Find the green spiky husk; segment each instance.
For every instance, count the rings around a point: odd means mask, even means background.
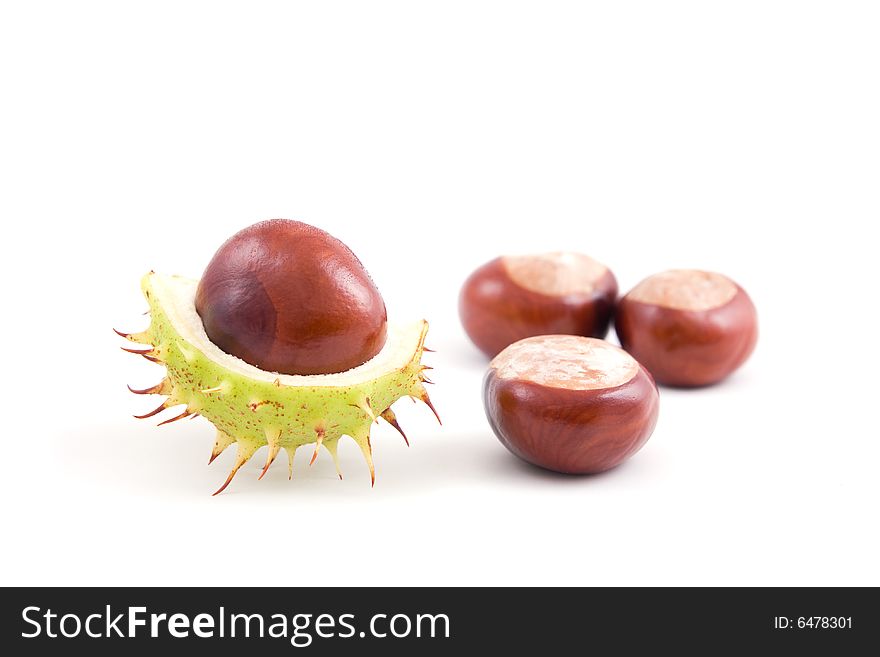
[[[358,368],[342,375],[330,375],[331,385],[320,385],[323,377],[292,377],[261,372],[241,372],[250,367],[238,361],[233,368],[185,337],[184,323],[169,302],[164,281],[172,280],[151,272],[142,278],[142,290],[150,306],[151,323],[146,331],[136,334],[121,334],[129,340],[150,347],[135,352],[167,368],[166,378],[154,388],[134,392],[166,395],[166,401],[151,416],[167,408],[185,405],[185,410],[162,424],[196,414],[203,416],[218,428],[211,461],[233,443],[237,444],[236,462],[226,482],[217,492],[222,491],[242,465],[262,446],[270,447],[263,475],[282,448],[287,452],[291,473],[295,450],[302,445],[315,444],[312,462],[322,445],[329,451],[338,469],[337,446],[341,436],[349,436],[357,443],[365,457],[374,481],[369,432],[373,423],[381,416],[403,434],[390,407],[398,399],[407,396],[424,401],[433,409],[423,384],[426,379],[421,361],[428,325],[424,320],[411,332],[410,344],[405,342],[406,357],[393,368],[373,376],[358,375]],[[173,277],[177,284],[195,286],[195,282]]]

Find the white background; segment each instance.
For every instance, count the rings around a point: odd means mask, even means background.
[[[880,211],[880,18],[876,3],[759,1],[731,3],[363,3],[20,3],[0,9],[0,217],[2,221],[2,439],[0,578],[3,584],[206,584],[307,585],[549,584],[880,585],[877,256],[876,225]],[[324,453],[310,470],[301,451],[292,483],[282,462],[257,483],[264,451],[243,469],[225,494],[211,498],[232,464],[232,451],[206,466],[215,433],[204,419],[161,427],[131,418],[158,403],[125,390],[158,382],[159,368],[122,352],[110,327],[131,330],[145,326],[138,278],[149,269],[197,277],[220,242],[248,223],[277,216],[303,219],[333,233],[354,248],[378,284],[393,318],[429,318],[439,428],[423,405],[397,404],[411,449],[384,423],[374,428],[376,487],[352,442],[342,447],[343,482]],[[479,393],[485,361],[464,337],[456,313],[457,290],[469,271],[498,254],[561,249],[585,251],[612,267],[624,291],[655,270],[694,266],[726,272],[750,291],[759,309],[762,333],[754,358],[724,385],[694,392],[663,390],[660,422],[648,445],[622,468],[590,479],[558,476],[523,465],[502,448],[485,423]]]

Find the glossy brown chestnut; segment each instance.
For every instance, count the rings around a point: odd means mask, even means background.
[[[471,274],[464,284],[459,297],[459,313],[464,329],[474,344],[491,358],[517,340],[537,335],[562,334],[602,337],[607,333],[618,290],[616,279],[609,269],[586,255],[571,253],[549,253],[537,255],[500,257],[487,263]]]
[[[647,278],[630,291],[619,303],[615,320],[616,331],[622,346],[650,371],[658,382],[669,386],[692,387],[713,384],[725,378],[745,362],[755,347],[758,332],[756,310],[747,293],[730,279],[720,274],[695,270],[671,270]]]
[[[605,341],[587,337],[554,335],[528,338],[510,345],[491,361],[483,386],[483,399],[489,423],[499,440],[514,454],[531,463],[556,472],[575,474],[598,473],[617,466],[641,448],[653,432],[658,417],[659,395],[651,375],[627,353]]]
[[[384,302],[377,288],[359,260],[346,245],[322,230],[298,221],[276,219],[255,224],[237,233],[224,243],[213,257],[198,285],[195,304],[209,339],[224,351],[266,371],[288,374],[322,374],[346,371],[365,362],[377,354],[385,343],[387,318]]]

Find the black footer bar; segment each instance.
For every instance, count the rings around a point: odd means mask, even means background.
[[[241,650],[258,650],[260,655],[302,653],[314,655],[380,651],[382,655],[447,654],[460,648],[500,651],[583,654],[612,648],[615,655],[650,649],[672,654],[720,654],[731,650],[774,651],[778,654],[860,654],[868,646],[880,647],[880,597],[874,588],[374,588],[3,588],[0,645],[18,649],[8,654],[47,654],[69,648],[87,650],[90,655],[118,655],[140,646],[169,656],[205,649],[212,655],[241,654]]]

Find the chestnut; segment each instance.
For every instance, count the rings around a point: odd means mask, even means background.
[[[299,221],[276,219],[255,224],[235,234],[222,245],[208,265],[198,285],[195,305],[209,339],[222,350],[266,371],[287,374],[311,375],[343,372],[366,362],[381,350],[386,340],[387,316],[382,296],[359,260],[347,246],[324,231]]]
[[[570,335],[547,335],[528,338],[510,345],[492,360],[483,381],[483,399],[489,423],[501,443],[517,456],[535,465],[561,473],[586,474],[603,472],[620,464],[641,448],[653,432],[658,417],[659,395],[651,375],[631,355],[604,340]]]
[[[465,331],[475,345],[491,358],[512,343],[527,337],[550,334],[569,334],[601,338],[607,334],[618,291],[616,279],[608,268],[586,255],[568,251],[533,255],[499,257],[485,264],[472,273],[464,284],[459,297],[459,315]]]
[[[659,383],[681,387],[705,386],[721,381],[744,363],[755,348],[758,333],[756,309],[746,292],[729,278],[718,273],[695,270],[671,270],[651,276],[638,284],[619,302],[615,320],[616,332],[623,347],[648,369]]]

